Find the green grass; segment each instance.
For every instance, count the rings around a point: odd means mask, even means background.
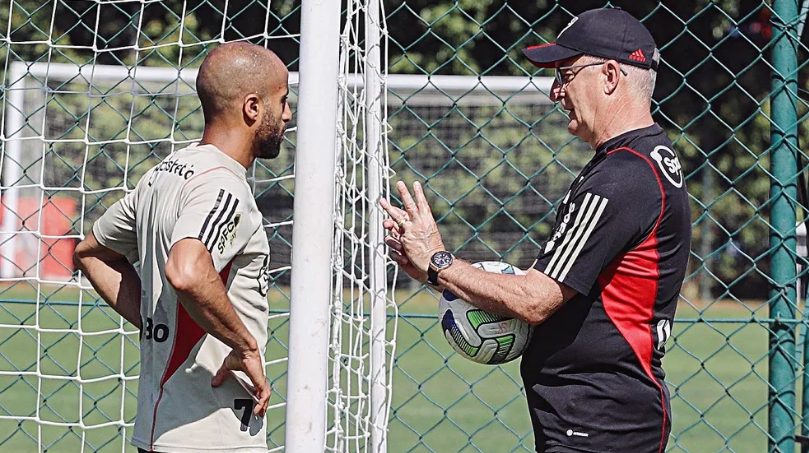
[[[39,425],[35,421],[0,419],[0,450],[19,452],[47,451],[62,452],[84,451],[120,451],[131,430],[101,424],[134,419],[136,380],[120,380],[114,375],[137,376],[137,334],[122,336],[113,331],[121,325],[112,310],[94,305],[93,294],[55,287],[40,287],[39,305],[24,301],[38,300],[33,288],[19,286],[0,289],[0,412],[0,417],[35,417],[51,423],[83,423],[91,428]],[[436,324],[434,296],[422,292],[415,296],[403,292],[393,380],[394,386],[388,452],[490,452],[531,451],[533,440],[516,361],[501,367],[483,366],[464,360],[451,351]],[[761,306],[719,303],[701,312],[688,306],[681,307],[664,365],[673,399],[674,425],[669,451],[699,453],[717,451],[755,452],[766,451],[767,331],[763,325],[749,322],[752,316],[763,318],[766,311]],[[275,387],[268,424],[270,447],[283,444],[283,429],[286,363],[282,361],[267,368]],[[287,318],[283,316],[270,319],[272,338],[267,352],[270,361],[286,356]],[[287,305],[282,290],[271,293],[271,308],[283,310]],[[82,336],[74,332],[45,332],[41,329],[81,330]],[[67,379],[80,371],[83,383]],[[37,379],[36,371],[48,378]],[[113,376],[96,382],[87,380]]]

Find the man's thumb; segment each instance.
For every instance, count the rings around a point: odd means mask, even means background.
[[[224,362],[218,371],[212,379],[211,383],[212,387],[218,387],[224,382],[228,375],[230,370],[225,366]]]

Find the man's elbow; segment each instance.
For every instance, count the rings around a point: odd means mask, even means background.
[[[187,260],[180,260],[170,255],[166,263],[165,275],[168,282],[177,292],[183,293],[188,292],[199,285],[202,276],[200,270]]]
[[[523,321],[531,325],[538,325],[543,323],[550,317],[550,313],[544,310],[539,307],[532,306],[527,308],[524,312],[520,314],[519,318]]]
[[[175,260],[169,259],[166,264],[165,276],[169,284],[178,292],[185,292],[193,286],[192,272],[188,268],[188,266],[183,266]]]
[[[562,301],[548,300],[539,296],[531,296],[524,298],[520,305],[523,308],[517,314],[519,319],[531,325],[538,325],[544,323],[556,310],[560,306]]]
[[[74,249],[72,257],[74,266],[75,267],[85,272],[86,268],[84,262],[89,256],[89,252],[90,248],[87,239],[86,239],[79,242]]]
[[[542,324],[549,318],[568,300],[576,296],[576,291],[561,283],[555,281],[532,268],[525,276],[525,286],[520,287],[518,318],[532,325]]]

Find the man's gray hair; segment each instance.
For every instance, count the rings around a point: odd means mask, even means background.
[[[631,65],[625,64],[621,64],[627,74],[626,78],[630,83],[638,94],[646,101],[651,104],[653,94],[656,81],[657,71],[653,69],[646,69]]]
[[[646,69],[627,64],[622,64],[622,68],[624,68],[627,74],[627,78],[642,98],[644,100],[651,104],[653,94],[657,75],[657,71],[653,69]],[[653,61],[659,61],[659,50],[654,48]]]
[[[619,62],[620,67],[626,73],[625,77],[639,97],[651,105],[653,93],[656,81],[657,71],[653,69],[645,69],[632,65]],[[586,55],[593,63],[600,62],[605,62],[608,60],[602,57]],[[655,61],[659,61],[659,51],[655,48],[653,57]]]

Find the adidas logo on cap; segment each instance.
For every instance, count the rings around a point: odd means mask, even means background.
[[[630,54],[628,58],[634,61],[645,63],[646,59],[641,49],[636,50]]]

